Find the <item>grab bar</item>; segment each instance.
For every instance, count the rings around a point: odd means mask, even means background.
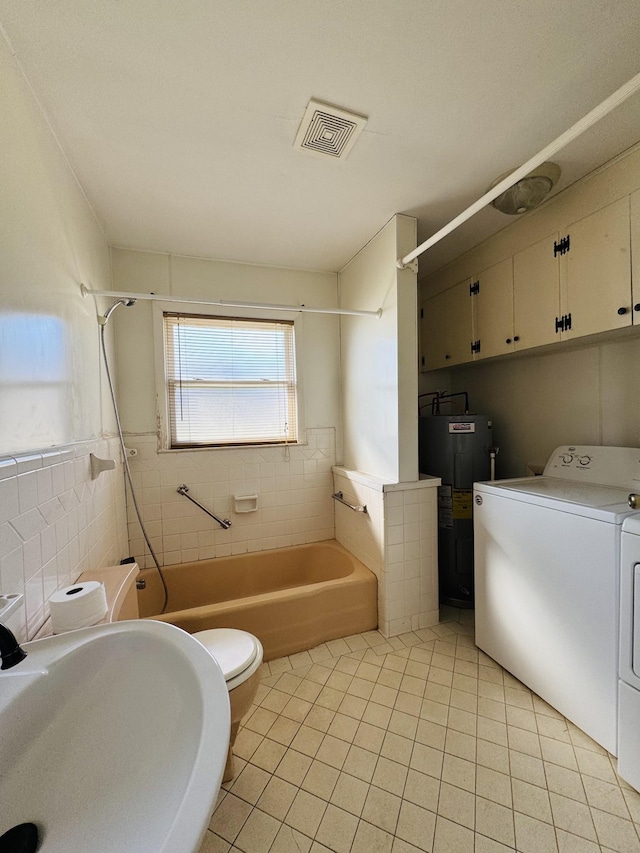
[[[219,523],[222,528],[227,529],[232,526],[232,522],[228,519],[221,519],[214,514],[188,494],[189,488],[186,484],[182,484],[177,488],[177,492],[181,495],[184,496],[197,506],[218,523]]]
[[[367,507],[366,505],[352,505],[345,501],[342,490],[336,493],[332,494],[332,498],[346,506],[352,510],[361,513],[368,514]]]

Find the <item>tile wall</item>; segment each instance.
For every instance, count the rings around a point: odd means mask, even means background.
[[[439,618],[437,556],[437,492],[438,478],[428,478],[412,483],[391,484],[358,472],[338,467],[333,469],[335,491],[342,491],[348,503],[367,506],[367,514],[355,512],[337,502],[335,512],[336,538],[376,574],[378,581],[378,615],[380,632],[388,637],[437,624]]]
[[[48,600],[56,590],[73,583],[86,569],[115,564],[128,555],[125,502],[120,448],[116,438],[81,443],[30,454],[0,459],[0,593],[24,593],[22,606],[7,618],[7,624],[21,642],[35,637],[49,615]],[[89,453],[116,461],[115,469],[101,473],[97,479],[91,480]]]
[[[161,565],[166,565],[283,547],[334,538],[334,526],[331,468],[335,463],[335,429],[307,429],[307,444],[288,447],[158,452],[156,434],[133,434],[126,437],[127,447],[139,451],[130,461],[133,482],[146,529]],[[129,547],[141,566],[150,567],[153,563],[144,542],[134,510],[128,497]],[[225,530],[186,498],[177,493],[177,487],[183,483],[189,485],[189,494],[217,515],[232,520],[232,528]],[[257,512],[235,513],[233,495],[258,495]]]

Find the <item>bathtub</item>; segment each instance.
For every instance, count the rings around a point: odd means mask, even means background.
[[[160,615],[163,598],[161,583],[155,568],[143,570],[138,577],[146,581],[146,589],[138,591],[140,615],[169,622],[191,633],[215,627],[233,627],[251,632],[261,640],[265,661],[304,650],[326,641],[377,628],[377,583],[375,575],[334,539],[306,545],[167,566],[163,570],[169,593],[167,612]]]

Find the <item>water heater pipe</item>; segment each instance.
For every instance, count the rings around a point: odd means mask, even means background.
[[[397,268],[402,269],[409,267],[416,258],[441,240],[533,170],[551,158],[559,151],[640,89],[640,72],[543,149],[510,174],[442,228],[412,251],[397,261]]]
[[[499,447],[489,447],[490,463],[490,480],[493,481],[496,479],[495,475],[496,457],[499,452]]]

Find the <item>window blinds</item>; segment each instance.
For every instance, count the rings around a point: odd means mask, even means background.
[[[298,438],[294,330],[293,322],[164,313],[164,324],[166,378],[171,447],[186,447],[296,442]]]

